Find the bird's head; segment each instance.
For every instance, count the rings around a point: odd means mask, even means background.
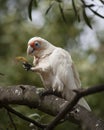
[[[30,39],[28,43],[27,52],[28,55],[37,56],[35,57],[40,57],[46,54],[47,54],[53,50],[54,46],[51,44],[46,40],[40,37],[34,37]]]

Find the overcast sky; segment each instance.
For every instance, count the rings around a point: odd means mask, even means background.
[[[83,31],[80,36],[80,42],[82,49],[86,50],[90,48],[88,47],[92,48],[96,48],[94,49],[98,48],[99,44],[99,42],[96,36],[96,32],[104,31],[104,19],[100,18],[96,16],[89,11],[88,10],[88,14],[92,16],[93,15],[93,20],[95,21],[93,25],[92,24],[93,28],[92,30],[86,25],[83,30]],[[42,13],[41,9],[37,9],[39,10],[35,10],[32,12],[33,20],[32,22],[29,22],[38,28],[40,28],[44,26],[45,20],[43,14],[44,10]],[[87,4],[92,3],[93,3],[97,6],[92,9],[99,11],[98,12],[104,16],[104,4],[103,6],[99,0],[86,0],[87,2]]]

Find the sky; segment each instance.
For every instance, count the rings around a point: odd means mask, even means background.
[[[99,41],[96,35],[96,31],[98,34],[100,31],[104,31],[104,28],[102,28],[104,25],[104,19],[100,18],[96,16],[94,16],[94,15],[91,11],[87,10],[89,16],[93,16],[93,19],[94,23],[92,25],[93,29],[91,29],[87,26],[88,25],[84,26],[84,28],[79,38],[80,40],[80,44],[82,49],[85,50],[89,50],[87,49],[92,48],[97,49],[99,46]],[[42,12],[42,9],[34,10],[32,13],[33,19],[32,23],[30,21],[30,25],[31,24],[35,25],[34,26],[38,28],[42,28],[44,26],[45,20],[43,12],[45,12],[44,7]],[[101,12],[99,13],[104,16],[104,4],[103,6],[99,0],[89,0],[89,1],[87,0],[87,4],[91,3],[92,4],[94,3],[96,6],[95,5],[93,9],[99,11],[97,12]],[[80,24],[81,25],[83,29],[83,23],[82,25]]]
[[[87,49],[92,48],[97,49],[99,46],[99,41],[96,34],[97,31],[97,33],[102,32],[104,31],[104,26],[103,28],[104,24],[104,19],[103,19],[99,17],[94,15],[91,11],[87,10],[88,12],[88,14],[89,16],[93,16],[93,20],[94,22],[92,26],[93,26],[93,27],[92,31],[87,25],[85,26],[83,31],[80,37],[81,45],[84,50],[89,50]],[[103,4],[99,1],[101,0],[89,0],[89,4],[90,3],[94,4],[93,3],[96,5],[93,9],[98,12],[103,16],[104,16],[104,5],[101,5]],[[85,39],[87,40],[84,40]]]

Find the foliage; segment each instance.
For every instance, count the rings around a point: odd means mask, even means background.
[[[88,1],[80,0],[80,3],[79,1],[71,0],[71,5],[72,3],[73,10],[78,21],[80,22],[81,17],[80,10],[83,10],[82,13],[83,11],[82,15],[83,13],[83,18],[86,24],[92,29],[91,23],[89,22],[91,22],[87,13],[86,12],[86,8],[88,8],[92,13],[101,18],[104,18],[104,14],[103,16],[99,11],[98,13],[98,10],[93,9],[97,7],[96,6],[98,6],[98,8],[103,8],[104,2],[101,0],[100,1],[101,5],[96,5],[95,2],[95,1],[91,3],[91,0],[88,4]],[[64,7],[68,2],[67,0],[66,2],[62,0],[53,0],[51,1],[50,2],[49,7],[47,9],[45,14],[49,14],[48,13],[51,9],[54,4],[55,3],[57,2],[58,4],[58,8],[59,6],[60,13],[65,23],[66,21],[66,20],[64,12]],[[32,10],[33,1],[36,8],[38,6],[38,2],[40,1],[34,0],[30,0],[28,8],[28,14],[31,21],[32,19],[32,14],[31,16]],[[79,7],[78,5],[79,3]]]
[[[38,75],[28,72],[24,71],[21,65],[15,61],[15,57],[19,56],[23,56],[30,60],[31,64],[33,59],[26,56],[26,52],[27,42],[31,37],[36,36],[40,36],[46,39],[55,45],[62,47],[70,51],[71,54],[79,72],[82,84],[82,86],[89,86],[97,84],[100,84],[104,82],[104,75],[103,77],[104,65],[103,59],[104,51],[104,38],[98,35],[103,35],[104,31],[100,32],[95,31],[97,38],[99,42],[99,46],[97,48],[93,48],[89,47],[87,50],[83,50],[80,43],[80,38],[81,34],[86,26],[82,19],[84,19],[88,26],[92,27],[94,20],[92,22],[92,17],[88,15],[86,8],[89,8],[86,6],[82,16],[81,17],[80,10],[78,13],[77,9],[79,6],[77,7],[78,3],[75,1],[71,3],[63,5],[62,0],[57,0],[52,3],[49,1],[41,1],[39,2],[35,0],[31,0],[30,3],[29,9],[27,12],[27,8],[29,4],[28,0],[27,1],[15,0],[1,0],[0,3],[0,73],[4,73],[4,76],[0,75],[0,85],[5,86],[16,84],[26,84],[35,85],[41,87],[43,86],[41,81]],[[104,106],[102,100],[104,94],[98,94],[88,97],[87,99],[93,111],[94,111],[100,116],[104,119]],[[8,122],[10,122],[6,111],[0,109],[0,114],[3,118],[0,119],[0,129],[12,129]],[[34,113],[34,111],[39,113],[42,117],[46,117],[42,120],[47,121],[52,118],[39,111],[32,110],[25,107],[21,107],[15,106],[17,110],[22,112],[26,115]],[[30,129],[28,123],[24,122],[17,118],[13,116],[15,120],[16,125],[19,130],[26,129]],[[57,130],[60,129],[69,129],[69,127],[72,129],[79,129],[74,126],[65,122],[63,126],[58,126]],[[29,21],[28,16],[28,12],[31,20],[32,17],[32,22]],[[74,18],[81,19],[80,23]],[[86,42],[86,39],[83,39],[83,42]],[[38,17],[38,21],[34,18]],[[66,20],[66,25],[64,21],[63,23],[63,18],[65,22]],[[100,1],[104,4],[102,0]],[[64,9],[65,5],[67,7]],[[34,1],[35,7],[33,4]],[[92,6],[89,7],[92,9]]]

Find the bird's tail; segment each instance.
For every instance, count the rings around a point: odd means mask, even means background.
[[[84,98],[81,98],[78,103],[79,104],[84,107],[88,110],[91,111],[91,108],[90,107]]]

